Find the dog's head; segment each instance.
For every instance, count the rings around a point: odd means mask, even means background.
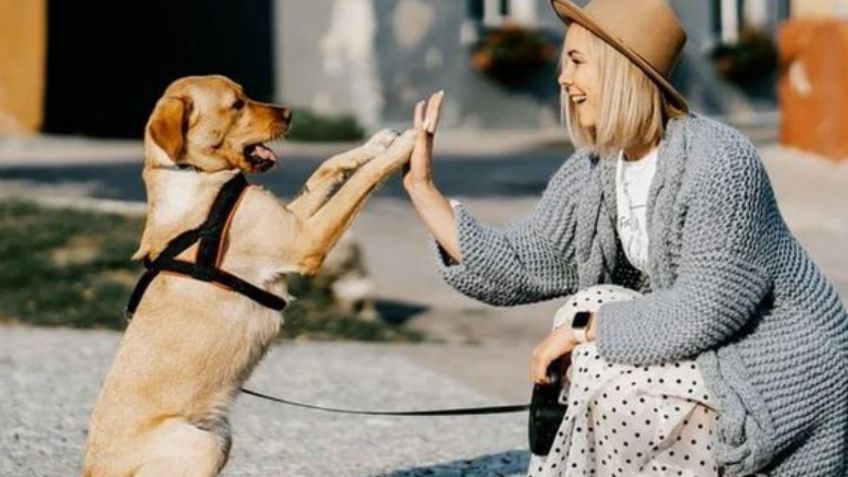
[[[172,83],[158,102],[147,124],[145,138],[146,146],[156,145],[176,166],[193,167],[206,172],[234,169],[252,172],[263,172],[274,166],[277,160],[276,156],[264,143],[278,138],[287,132],[292,118],[291,110],[284,107],[250,100],[244,93],[241,86],[222,76],[197,76],[182,78]]]

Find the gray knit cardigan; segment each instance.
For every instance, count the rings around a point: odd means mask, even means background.
[[[693,114],[669,122],[648,199],[649,280],[629,265],[621,249],[614,224],[616,213],[614,160],[581,150],[570,156],[552,178],[534,212],[500,230],[477,223],[460,204],[456,209],[462,264],[451,264],[436,243],[438,267],[446,281],[464,294],[493,305],[508,306],[564,296],[596,284],[613,283],[649,292],[642,299],[603,305],[598,314],[598,350],[610,362],[645,365],[695,358],[721,408],[713,450],[717,460],[730,476],[758,473],[780,476],[848,476],[848,315],[836,292],[789,231],[780,214],[767,174],[753,145],[737,131],[705,117]]]

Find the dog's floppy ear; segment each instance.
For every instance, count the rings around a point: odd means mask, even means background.
[[[175,162],[179,159],[183,150],[191,104],[187,98],[169,96],[159,100],[148,123],[148,130],[153,141]]]

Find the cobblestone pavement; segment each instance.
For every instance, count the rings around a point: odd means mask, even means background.
[[[524,413],[495,416],[424,418],[394,418],[341,416],[285,407],[246,396],[239,397],[231,415],[235,443],[224,476],[369,476],[378,477],[437,476],[510,476],[523,474],[527,463]],[[52,477],[78,475],[80,469],[88,419],[101,382],[119,343],[120,333],[0,326],[0,477]],[[392,345],[284,343],[275,347],[256,371],[248,387],[308,402],[364,409],[446,407],[505,403],[511,401],[476,389],[456,377],[427,365],[426,355],[439,356],[444,363],[455,357],[466,362],[462,349],[444,345]]]

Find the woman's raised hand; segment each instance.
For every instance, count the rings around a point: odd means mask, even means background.
[[[408,191],[423,186],[433,186],[432,163],[432,154],[434,138],[438,124],[441,106],[445,91],[440,91],[430,96],[428,100],[423,100],[417,103],[414,110],[414,125],[417,130],[416,141],[409,164],[404,171],[403,180],[404,186]]]
[[[409,162],[404,170],[403,183],[420,217],[428,229],[455,262],[461,262],[461,254],[456,223],[452,207],[435,185],[432,172],[432,155],[434,135],[437,128],[444,91],[433,94],[427,101],[420,101],[414,108],[414,123],[417,133],[415,145]]]

